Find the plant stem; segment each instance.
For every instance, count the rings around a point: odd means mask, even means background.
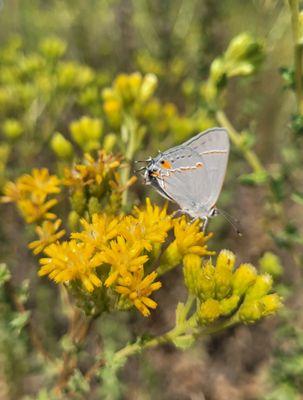
[[[297,106],[298,112],[303,115],[303,103],[302,80],[302,44],[300,36],[300,19],[299,0],[289,0],[289,4],[291,15],[291,21],[293,37],[293,42],[295,77],[295,85]]]
[[[122,185],[126,186],[130,176],[130,168],[131,168],[130,164],[133,159],[136,149],[137,145],[136,140],[137,122],[132,118],[130,118],[128,124],[126,124],[126,128],[128,131],[128,141],[125,153],[125,157],[127,162],[127,164],[121,173],[121,177]],[[128,187],[126,187],[123,193],[122,198],[122,205],[124,208],[127,204],[128,196]]]
[[[243,142],[241,133],[237,132],[237,131],[232,124],[228,118],[223,110],[218,110],[216,113],[216,118],[220,125],[227,128],[229,136],[232,142],[243,154],[245,158],[249,164],[252,168],[254,172],[260,172],[265,170],[261,163],[256,153],[249,149],[243,148]]]

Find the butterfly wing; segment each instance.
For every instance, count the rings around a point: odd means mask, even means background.
[[[208,200],[205,204],[206,209],[213,207],[217,200],[221,191],[226,171],[228,161],[230,146],[227,130],[223,128],[213,128],[197,135],[183,144],[183,145],[192,149],[203,157],[205,163],[210,186],[210,195]]]
[[[163,159],[171,168],[161,168],[158,182],[166,196],[174,200],[184,210],[190,210],[197,204],[202,204],[208,200],[210,187],[204,160],[202,156],[199,156],[194,150],[181,146],[175,148],[161,154],[161,158],[158,163],[159,167]]]
[[[229,140],[227,132],[224,128],[214,128],[204,132],[200,133],[180,146],[177,146],[162,153],[154,159],[153,165],[159,170],[159,174],[156,179],[158,184],[161,189],[160,193],[166,197],[178,203],[183,210],[190,210],[198,206],[202,206],[206,211],[210,211],[214,206],[220,194],[223,183],[227,165],[229,152]]]

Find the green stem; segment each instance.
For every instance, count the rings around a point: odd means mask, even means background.
[[[134,119],[130,119],[128,124],[126,124],[126,128],[128,131],[128,141],[125,153],[125,157],[127,162],[127,164],[121,173],[121,179],[122,185],[126,185],[129,179],[130,175],[131,166],[130,163],[133,159],[137,146],[136,139],[137,123]],[[128,196],[128,189],[127,186],[123,193],[122,198],[122,205],[124,208],[127,204]]]
[[[243,148],[243,141],[241,133],[237,132],[237,131],[232,124],[228,118],[223,110],[218,110],[216,113],[216,118],[220,125],[227,128],[229,136],[232,142],[243,154],[245,158],[254,171],[255,172],[260,172],[265,170],[261,163],[257,155],[253,151],[249,149]]]
[[[303,102],[302,79],[302,44],[300,40],[300,19],[299,0],[289,0],[289,4],[291,15],[291,19],[293,38],[293,42],[295,77],[296,98],[297,104],[298,113],[303,114]]]
[[[185,332],[185,324],[182,328],[178,327],[175,327],[170,331],[162,335],[144,342],[143,344],[138,342],[128,345],[122,349],[115,353],[115,358],[120,360],[139,353],[146,349],[155,347],[159,345],[167,343],[171,343],[179,336],[183,335]],[[234,316],[227,320],[219,323],[214,326],[203,329],[198,330],[194,335],[197,337],[204,336],[211,334],[217,333],[238,323],[239,321],[236,313]],[[192,324],[190,323],[191,317],[187,322],[186,327]]]

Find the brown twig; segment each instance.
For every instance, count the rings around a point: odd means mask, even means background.
[[[70,327],[68,331],[68,335],[74,346],[80,346],[84,341],[88,335],[95,320],[99,315],[99,313],[89,318],[84,319],[81,313],[76,312],[78,311],[76,308],[73,317],[70,321]],[[63,364],[61,369],[57,383],[53,391],[58,395],[62,394],[63,389],[65,388],[74,370],[77,366],[78,361],[75,347],[70,351],[64,351],[62,356],[63,360]]]

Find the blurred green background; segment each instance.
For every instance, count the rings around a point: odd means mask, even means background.
[[[240,220],[243,236],[239,239],[230,226],[219,218],[211,222],[211,230],[216,231],[215,248],[233,248],[241,262],[249,260],[262,267],[260,259],[267,250],[279,255],[283,268],[283,277],[279,271],[276,286],[287,301],[287,307],[279,318],[271,319],[251,327],[241,326],[197,344],[194,348],[184,353],[169,346],[152,350],[136,359],[131,359],[123,370],[118,381],[113,371],[109,372],[101,395],[96,388],[89,398],[128,399],[203,400],[247,399],[274,400],[297,400],[303,397],[302,271],[302,121],[296,113],[292,65],[293,51],[289,10],[285,2],[270,0],[223,0],[85,0],[0,0],[0,185],[35,167],[47,166],[52,170],[59,168],[53,138],[57,131],[81,150],[69,127],[71,122],[85,116],[103,119],[106,135],[119,133],[119,123],[115,124],[104,107],[104,89],[110,87],[118,74],[138,72],[155,74],[159,79],[154,102],[140,111],[140,121],[147,131],[135,154],[138,159],[147,158],[207,128],[218,124],[212,106],[206,106],[201,92],[214,59],[222,55],[233,38],[243,32],[247,32],[260,41],[264,49],[263,61],[254,73],[239,79],[230,79],[225,89],[223,104],[226,113],[238,131],[244,131],[249,145],[255,150],[271,177],[264,185],[260,176],[246,176],[252,172],[245,160],[241,149],[233,146],[224,189],[219,204]],[[53,349],[66,327],[66,320],[58,310],[59,300],[53,285],[38,279],[36,262],[26,247],[31,233],[12,208],[2,208],[0,232],[2,261],[10,266],[15,284],[31,287],[28,305],[39,324],[39,330],[48,348]],[[40,363],[29,350],[26,336],[17,341],[6,325],[10,310],[4,301],[0,309],[0,399],[49,399],[43,387],[49,383],[40,369]],[[103,333],[103,346],[110,352],[126,340],[131,340],[146,330],[158,334],[173,323],[175,305],[183,291],[180,272],[173,271],[163,281],[165,290],[157,295],[160,306],[148,323],[133,315],[113,316],[100,323],[95,334]],[[130,193],[131,201],[149,196],[159,203],[164,201],[139,181]]]

